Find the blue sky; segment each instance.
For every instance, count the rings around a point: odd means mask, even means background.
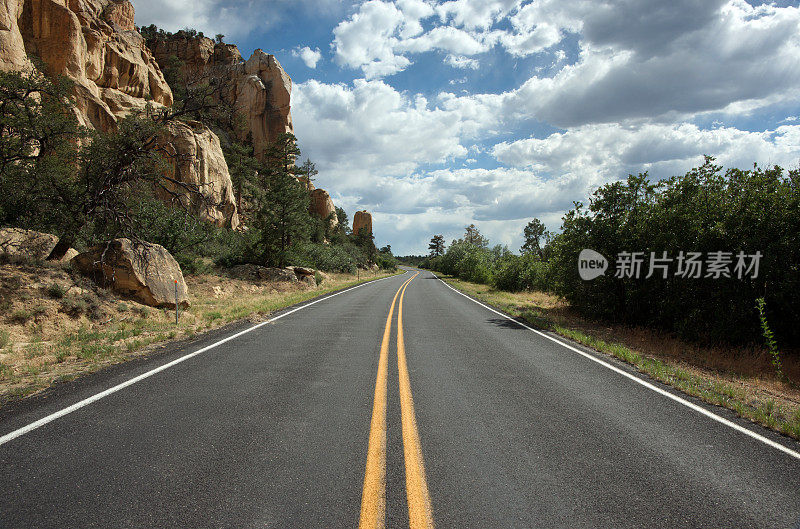
[[[600,185],[646,170],[656,179],[684,172],[700,163],[704,154],[714,155],[723,166],[751,166],[754,162],[796,168],[800,163],[800,15],[797,2],[758,3],[741,0],[429,0],[279,0],[259,1],[209,0],[134,0],[137,25],[155,24],[171,31],[191,26],[211,36],[221,32],[247,56],[257,47],[275,55],[293,80],[292,113],[300,148],[320,169],[317,181],[350,215],[362,208],[372,212],[377,245],[391,244],[395,254],[425,253],[432,234],[443,233],[449,242],[473,222],[494,242],[520,248],[524,224],[536,216],[554,230],[573,201],[583,201]]]

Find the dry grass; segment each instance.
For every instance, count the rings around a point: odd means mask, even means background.
[[[170,340],[187,338],[238,320],[262,321],[272,312],[317,296],[389,274],[362,272],[360,282],[351,274],[326,274],[323,283],[314,289],[299,283],[257,283],[213,275],[187,276],[191,308],[181,312],[179,325],[174,324],[175,313],[143,306],[134,302],[120,299],[73,272],[57,265],[0,264],[0,403],[35,393],[61,380],[68,380],[103,367],[152,352],[157,344]]]
[[[496,290],[488,286],[471,283],[448,277],[443,277],[450,285],[472,296],[531,323],[626,361],[654,378],[713,404],[723,406],[735,411],[741,416],[800,440],[800,354],[796,351],[790,351],[782,357],[786,380],[777,380],[767,348],[750,345],[738,347],[728,346],[702,346],[686,342],[668,334],[648,329],[594,322],[582,317],[570,308],[566,301],[556,296],[540,292],[510,293]]]

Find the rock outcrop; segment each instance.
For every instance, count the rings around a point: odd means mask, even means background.
[[[352,232],[356,235],[360,234],[363,228],[367,234],[372,235],[372,218],[370,213],[365,210],[363,210],[355,213],[353,221]]]
[[[171,191],[176,193],[184,206],[188,207],[203,219],[219,225],[235,229],[240,225],[229,171],[220,144],[219,138],[204,125],[197,121],[183,122],[174,121],[167,123],[163,138],[159,141],[159,146],[168,161],[171,171],[168,176],[182,183],[198,188],[201,194],[183,192],[177,184],[169,185]],[[174,196],[166,192],[161,192],[161,198],[168,201]]]
[[[255,281],[274,281],[297,282],[298,278],[292,269],[286,268],[281,268],[267,267],[251,264],[245,264],[232,267],[228,272],[233,278]]]
[[[329,194],[324,189],[315,189],[310,192],[310,212],[321,219],[328,220],[330,229],[336,228],[339,224],[335,206]]]
[[[151,42],[153,55],[162,68],[167,68],[173,56],[183,62],[182,73],[189,80],[212,76],[225,78],[225,85],[220,97],[243,118],[246,126],[237,132],[239,140],[251,139],[257,157],[262,158],[265,149],[280,133],[293,132],[290,104],[292,84],[291,79],[274,56],[257,48],[248,60],[244,61],[237,47],[229,44],[217,43],[205,37],[191,37],[181,31],[174,35]]]
[[[22,15],[24,4],[24,0],[2,0],[0,3],[0,70],[4,71],[21,70],[31,65],[25,50],[25,44],[19,26],[19,20]]]
[[[118,120],[133,111],[145,109],[148,104],[158,107],[169,107],[173,101],[173,96],[161,70],[134,24],[134,7],[128,0],[0,0],[0,69],[7,71],[33,68],[28,55],[38,55],[50,75],[64,75],[75,82],[76,114],[81,124],[102,131],[115,130]],[[233,186],[216,136],[207,127],[171,125],[168,134],[175,134],[171,141],[197,156],[192,162],[185,161],[174,174],[189,184],[202,183],[203,204],[212,205],[198,210],[202,217],[221,225],[238,226],[238,218],[231,190]],[[196,202],[193,193],[185,193],[184,202]]]
[[[298,281],[307,287],[316,288],[317,285],[316,280],[316,275],[317,271],[311,268],[295,266],[286,266],[287,270],[291,270],[296,276]]]
[[[158,66],[133,23],[134,9],[129,0],[0,0],[0,70],[19,70],[31,65],[28,56],[37,56],[47,68],[47,73],[51,75],[62,74],[73,80],[76,86],[77,115],[82,124],[104,131],[113,129],[117,120],[135,109],[143,109],[149,100],[156,105],[168,106],[172,104],[172,92]]]
[[[188,291],[180,266],[170,253],[162,246],[148,243],[134,244],[129,239],[121,238],[91,248],[73,258],[72,263],[83,273],[90,276],[104,288],[109,288],[121,295],[149,306],[174,309],[176,305],[176,283],[177,285],[177,304],[182,308],[189,308]]]

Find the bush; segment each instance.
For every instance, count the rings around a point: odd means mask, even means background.
[[[11,322],[19,324],[25,324],[31,319],[32,315],[31,313],[23,309],[20,309],[13,312],[10,316]]]
[[[356,247],[352,245],[327,245],[323,244],[309,243],[299,248],[300,250],[291,256],[292,262],[300,265],[304,264],[313,268],[325,271],[334,272],[355,273],[355,269],[358,264],[366,263],[366,259],[362,252]]]
[[[683,175],[652,183],[646,173],[604,186],[594,193],[588,207],[579,204],[564,217],[562,232],[553,245],[552,270],[556,288],[573,306],[586,315],[638,325],[656,326],[675,333],[684,338],[712,342],[758,342],[761,337],[760,321],[753,309],[757,298],[765,297],[770,325],[781,343],[800,343],[800,297],[796,294],[800,288],[800,245],[796,242],[800,227],[800,171],[794,170],[785,175],[781,168],[743,170],[730,169],[725,172],[708,157],[704,164]],[[710,252],[724,251],[751,255],[758,251],[762,253],[758,277],[685,279],[674,277],[674,264],[666,280],[659,275],[646,279],[646,261],[640,278],[615,278],[613,268],[617,254],[623,251],[641,251],[645,254],[666,252],[673,259],[681,252],[700,252],[704,257]],[[582,281],[577,274],[577,255],[584,248],[594,249],[609,259],[612,271],[592,281]]]
[[[383,270],[393,271],[397,269],[397,259],[390,253],[386,253],[380,252],[376,254],[375,261],[379,268]]]
[[[56,299],[60,299],[64,297],[67,291],[60,285],[55,283],[50,285],[47,289],[47,293],[51,298]]]
[[[188,276],[193,275],[206,274],[213,273],[213,268],[201,258],[197,256],[183,253],[174,256],[179,265],[183,274]]]
[[[88,307],[87,303],[83,300],[64,299],[61,303],[61,312],[62,312],[74,318],[78,318],[81,314],[85,313]]]
[[[317,270],[314,275],[315,279],[316,285],[319,286],[323,283],[324,279],[321,273]]]

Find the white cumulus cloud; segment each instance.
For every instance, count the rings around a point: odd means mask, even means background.
[[[305,63],[308,68],[315,69],[322,56],[319,48],[312,49],[307,46],[300,48],[296,48],[292,50],[292,55],[301,59]]]

